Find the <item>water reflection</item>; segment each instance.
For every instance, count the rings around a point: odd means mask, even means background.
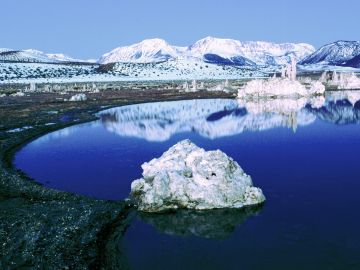
[[[336,100],[331,100],[327,102],[326,106],[318,108],[313,108],[307,105],[306,109],[320,119],[327,122],[344,125],[345,124],[356,124],[360,123],[360,101],[352,102],[347,99],[334,99]]]
[[[262,206],[255,206],[242,209],[221,209],[202,211],[184,210],[180,210],[168,213],[158,214],[153,214],[139,213],[140,219],[153,226],[159,231],[166,234],[180,236],[194,236],[211,239],[226,239],[233,233],[237,226],[238,226],[245,222],[248,218],[257,214],[261,211]]]
[[[312,124],[318,118],[329,122],[342,124],[358,122],[360,106],[360,91],[343,91],[339,92],[328,93],[326,97],[321,96],[308,99],[304,98],[294,99],[285,98],[281,99],[235,100],[218,99],[163,102],[125,106],[104,111],[100,113],[101,122],[106,129],[121,136],[141,138],[150,141],[165,141],[175,134],[185,132],[194,132],[206,138],[212,139],[239,134],[248,131],[258,131],[281,127],[287,127],[296,131],[297,127]]]
[[[23,148],[16,156],[16,166],[47,187],[63,190],[101,199],[117,200],[127,198],[132,180],[139,178],[142,163],[160,155],[180,139],[189,138],[205,149],[220,149],[235,159],[264,191],[268,199],[265,209],[219,210],[202,212],[186,211],[157,215],[140,214],[140,221],[129,218],[128,224],[123,224],[123,217],[102,229],[101,242],[96,243],[101,253],[100,259],[105,263],[95,268],[118,269],[232,269],[234,265],[248,269],[265,269],[271,261],[274,269],[302,269],[314,264],[313,269],[328,269],[330,265],[335,269],[359,269],[359,215],[348,205],[359,205],[359,167],[355,161],[360,148],[360,125],[350,125],[360,123],[360,91],[342,91],[327,94],[323,97],[308,99],[285,99],[253,100],[241,103],[236,100],[195,100],[125,106],[100,113],[102,120],[72,127],[46,135]],[[295,130],[301,125],[307,126],[295,135],[284,129],[277,129],[267,133],[255,132],[232,137],[226,140],[207,140],[252,131],[268,130],[277,127],[287,127]],[[126,138],[109,134],[107,130],[113,131]],[[147,141],[165,141],[162,143],[151,143]],[[334,220],[334,208],[337,216]],[[208,239],[226,239],[218,241]]]

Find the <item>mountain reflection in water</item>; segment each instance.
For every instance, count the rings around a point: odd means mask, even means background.
[[[358,123],[360,118],[360,91],[342,91],[329,93],[325,98],[322,96],[310,98],[288,99],[263,99],[246,101],[222,99],[194,100],[140,104],[111,109],[99,113],[102,123],[107,130],[121,136],[141,138],[150,141],[165,141],[175,134],[185,132],[194,132],[206,138],[212,139],[239,134],[248,131],[258,131],[281,127],[287,127],[296,131],[297,127],[311,124],[318,118],[325,121],[340,124]]]

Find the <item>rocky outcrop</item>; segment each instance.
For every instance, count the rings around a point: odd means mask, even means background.
[[[240,208],[245,206],[259,204],[264,202],[265,198],[260,188],[253,187],[251,177],[244,172],[237,162],[219,150],[213,151],[207,151],[197,146],[188,140],[183,140],[173,146],[160,157],[142,165],[143,173],[143,177],[132,182],[130,196],[134,201],[140,211],[149,212],[161,212],[172,209],[195,209]]]

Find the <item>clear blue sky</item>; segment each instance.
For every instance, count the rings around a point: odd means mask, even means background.
[[[48,52],[62,52],[78,58],[97,58],[104,53],[116,47],[131,44],[147,38],[160,37],[175,45],[188,45],[205,36],[212,36],[244,40],[261,40],[277,42],[306,42],[318,47],[322,45],[339,39],[350,40],[360,40],[359,24],[360,0],[218,0],[184,0],[180,1],[162,0],[1,0],[0,7],[0,47],[19,49],[34,48]]]

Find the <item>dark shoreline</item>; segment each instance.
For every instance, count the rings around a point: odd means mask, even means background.
[[[37,183],[13,166],[12,162],[14,154],[22,147],[31,141],[43,135],[69,126],[96,120],[95,113],[107,108],[147,102],[209,98],[234,98],[232,93],[202,91],[191,93],[182,93],[172,90],[133,90],[129,91],[105,91],[91,95],[87,102],[65,102],[56,100],[60,95],[52,93],[32,94],[28,97],[5,98],[0,101],[0,214],[1,221],[0,226],[0,269],[13,269],[23,267],[54,269],[110,269],[127,268],[126,258],[122,256],[118,257],[114,255],[116,245],[114,241],[120,239],[128,226],[132,209],[125,201],[109,201],[97,200],[69,193],[48,189]],[[33,125],[32,129],[14,133],[7,133],[9,129],[21,127],[27,125]],[[55,109],[57,114],[46,113]],[[44,125],[51,122],[56,124],[48,126]],[[61,120],[68,117],[68,121]]]

